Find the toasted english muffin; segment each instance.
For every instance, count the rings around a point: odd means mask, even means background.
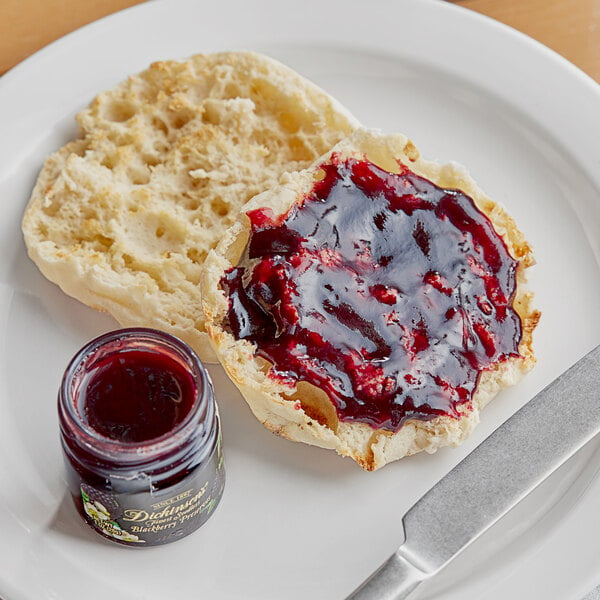
[[[532,306],[532,294],[524,288],[526,270],[534,263],[531,248],[508,213],[481,191],[464,169],[455,163],[441,165],[424,160],[410,140],[402,135],[383,135],[375,131],[359,129],[304,171],[286,175],[282,184],[251,199],[205,261],[202,277],[202,297],[207,331],[220,361],[258,419],[272,431],[288,439],[335,450],[370,471],[410,454],[461,444],[479,420],[479,412],[501,388],[515,384],[535,363],[531,341],[540,313]],[[398,315],[408,306],[413,317],[402,322]],[[390,360],[407,368],[386,369]],[[404,238],[398,226],[412,227]],[[359,188],[369,195],[369,203],[357,192]],[[401,274],[400,281],[385,278]],[[457,260],[446,257],[455,252]]]
[[[356,121],[335,99],[291,69],[265,56],[248,51],[193,56],[188,60],[158,62],[110,90],[100,94],[76,117],[82,135],[46,159],[21,223],[29,255],[44,275],[69,295],[94,308],[111,313],[122,326],[148,326],[166,330],[185,340],[206,360],[215,359],[205,334],[199,291],[199,283],[206,255],[236,218],[239,208],[256,194],[274,186],[283,172],[302,170],[358,126]]]

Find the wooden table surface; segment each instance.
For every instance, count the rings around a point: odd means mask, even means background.
[[[452,0],[457,4],[492,17],[525,33],[561,54],[600,83],[600,0]],[[55,39],[85,24],[121,9],[142,2],[138,0],[1,0],[0,5],[0,75],[28,56]]]

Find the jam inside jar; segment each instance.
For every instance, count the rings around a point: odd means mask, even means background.
[[[205,523],[216,507],[222,495],[225,479],[219,418],[210,379],[196,354],[185,344],[173,336],[153,329],[133,328],[114,331],[92,340],[77,353],[66,369],[59,392],[58,403],[61,439],[69,487],[78,511],[88,524],[107,539],[131,546],[151,546],[167,543],[188,535]]]

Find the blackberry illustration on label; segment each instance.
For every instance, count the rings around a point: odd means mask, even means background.
[[[103,534],[121,541],[126,542],[145,543],[139,537],[121,528],[117,521],[114,520],[109,511],[100,501],[92,499],[84,490],[82,485],[81,490],[81,496],[83,504],[83,508],[85,513],[93,523],[93,526],[101,530]]]

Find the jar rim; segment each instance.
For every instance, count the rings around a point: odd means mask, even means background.
[[[212,385],[209,375],[194,350],[179,338],[169,333],[156,329],[144,327],[131,327],[114,330],[100,335],[88,342],[73,356],[64,373],[59,390],[59,413],[63,438],[67,436],[88,453],[97,458],[132,466],[155,460],[169,454],[191,437],[204,437],[212,427],[216,417],[214,404],[212,400]],[[196,384],[196,388],[193,403],[184,418],[171,429],[160,436],[146,440],[130,442],[112,439],[101,434],[88,424],[82,417],[71,392],[77,376],[93,363],[93,358],[100,355],[103,348],[108,348],[106,353],[117,352],[124,348],[128,342],[136,342],[157,345],[169,350],[192,371]],[[207,432],[203,426],[206,420]]]

